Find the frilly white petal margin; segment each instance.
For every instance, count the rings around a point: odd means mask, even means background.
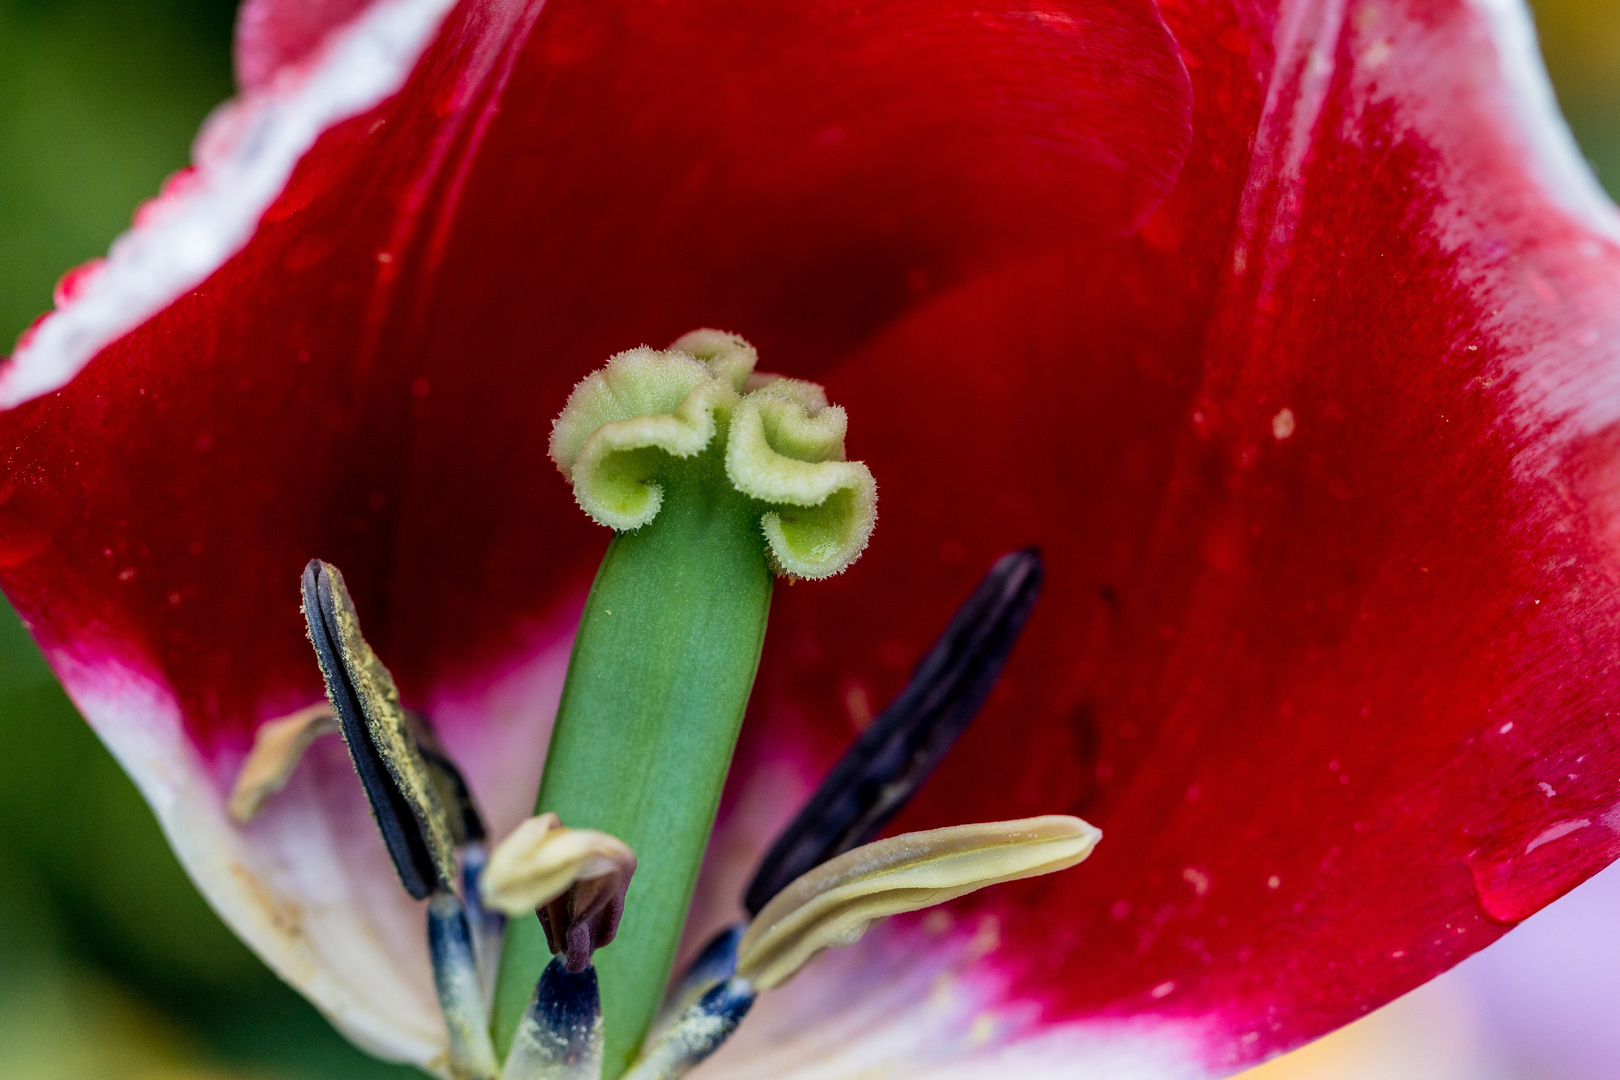
[[[264,212],[281,192],[297,163],[326,129],[379,103],[402,86],[455,0],[382,0],[328,39],[311,65],[287,72],[262,91],[247,93],[221,106],[204,126],[193,148],[195,172],[143,212],[136,226],[113,243],[107,260],[83,279],[72,298],[30,331],[0,374],[0,408],[11,408],[65,386],[99,351],[195,287],[247,244]]]

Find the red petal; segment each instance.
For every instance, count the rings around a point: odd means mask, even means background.
[[[57,657],[117,655],[171,689],[204,760],[234,761],[256,723],[317,690],[296,610],[297,569],[314,554],[344,567],[380,651],[418,702],[438,701],[548,650],[604,539],[577,515],[544,455],[548,422],[572,381],[615,349],[714,324],[750,335],[773,368],[821,378],[857,418],[851,442],[884,484],[884,521],[864,561],[836,582],[783,591],[730,805],[740,861],[781,813],[783,763],[819,768],[887,695],[980,569],[1005,548],[1041,542],[1052,581],[1003,689],[903,827],[1073,810],[1108,834],[1085,868],[957,905],[957,927],[894,993],[956,964],[971,1007],[1027,1018],[949,1047],[971,1058],[1043,1029],[1099,1049],[1150,1036],[1213,1072],[1237,1066],[1331,1028],[1453,963],[1617,854],[1614,565],[1617,229],[1555,147],[1531,146],[1522,34],[1499,12],[1454,3],[1251,11],[1164,5],[1174,40],[1141,0],[1075,5],[625,5],[460,8],[399,96],[324,133],[233,258],[108,349],[62,392],[0,418],[9,481],[0,501],[3,583]],[[886,969],[940,928],[897,928],[781,1005],[833,1014],[856,998],[816,989]],[[59,356],[49,320],[6,378],[10,394]],[[447,721],[471,746],[478,715]],[[91,285],[117,286],[117,256]]]
[[[376,0],[245,0],[238,10],[234,51],[235,69],[239,84],[246,89],[256,89],[268,84],[278,70],[308,60],[331,32],[346,24]]]
[[[1198,244],[1164,267],[1158,237],[1195,237],[1206,211],[1186,181],[1101,281],[1095,251],[1034,261],[905,320],[827,382],[832,396],[863,417],[902,395],[915,411],[905,436],[931,448],[926,460],[861,428],[852,446],[884,481],[885,529],[849,580],[784,596],[783,613],[801,636],[778,644],[763,682],[782,716],[811,717],[887,697],[924,641],[922,632],[862,632],[856,594],[878,589],[936,623],[993,553],[1031,539],[1047,545],[1052,584],[998,699],[898,829],[1056,808],[1098,821],[1107,837],[1087,869],[961,905],[999,918],[999,966],[1055,1020],[1146,1013],[1215,1024],[1199,1033],[1212,1066],[1232,1068],[1336,1026],[1458,961],[1619,855],[1615,560],[1617,255],[1612,210],[1585,217],[1584,189],[1505,122],[1517,103],[1493,79],[1508,62],[1475,11],[1426,7],[1422,19],[1360,8],[1342,25],[1313,10],[1293,13],[1230,248]],[[1163,284],[1198,272],[1197,251],[1226,256],[1214,288],[1179,294]],[[823,761],[845,737],[803,722],[803,742]],[[1019,348],[976,363],[1015,324]],[[1196,143],[1186,174],[1226,156]],[[1172,19],[1177,39],[1199,57],[1198,30]],[[921,560],[923,537],[938,537],[941,564]]]
[[[28,444],[15,454],[42,475],[73,475],[91,509],[62,500],[62,486],[19,488],[10,509],[18,541],[53,531],[52,552],[25,572],[51,598],[35,630],[49,641],[77,640],[89,625],[121,642],[138,642],[187,700],[215,702],[187,712],[203,745],[246,739],[257,703],[292,677],[313,686],[285,569],[320,547],[345,566],[359,598],[411,609],[367,620],[407,684],[421,688],[512,645],[514,620],[530,620],[587,577],[602,539],[543,465],[550,418],[577,374],[632,337],[661,341],[689,322],[755,324],[776,366],[812,373],[927,291],[976,275],[1022,245],[1119,233],[1142,215],[1172,183],[1187,143],[1185,74],[1154,11],[1125,2],[1070,18],[984,11],[881,11],[852,22],[831,11],[738,18],[649,9],[605,25],[596,9],[552,5],[531,37],[536,11],[475,9],[455,17],[400,99],[330,131],[307,157],[246,248],[195,289],[102,354],[68,389],[9,418]],[[727,95],[687,73],[701,42],[708,63],[732,67]],[[245,633],[264,634],[276,652],[249,658],[207,646]],[[50,362],[39,347],[13,361],[12,386]],[[762,40],[789,43],[787,54],[752,66]],[[813,212],[827,227],[801,231],[793,214]],[[624,296],[636,296],[638,326],[626,322]],[[512,168],[545,147],[544,167]],[[71,513],[77,527],[57,530],[49,517]],[[536,558],[540,538],[567,555]],[[169,512],[152,515],[155,483]]]

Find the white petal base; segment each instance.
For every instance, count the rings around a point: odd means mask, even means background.
[[[177,703],[164,687],[122,663],[100,657],[93,665],[59,655],[50,658],[73,700],[140,789],[189,875],[231,928],[283,978],[317,1005],[347,1037],[378,1056],[435,1067],[447,1038],[431,987],[422,905],[411,901],[399,886],[341,741],[326,738],[314,745],[285,789],[244,829],[232,824],[225,809],[227,784],[198,755],[183,728]]]
[[[225,804],[242,755],[224,755],[212,764],[201,758],[182,726],[178,704],[159,680],[105,654],[89,661],[58,651],[50,660],[74,701],[141,790],[188,874],[222,918],[276,973],[308,998],[352,1041],[380,1057],[411,1063],[445,1076],[445,1028],[435,996],[427,951],[424,905],[408,899],[387,856],[343,743],[335,736],[315,742],[288,782],[246,827],[232,824]],[[457,760],[483,809],[492,835],[498,839],[531,812],[567,663],[578,599],[560,605],[556,617],[539,626],[520,657],[479,680],[441,689],[429,706],[447,751]]]
[[[703,1068],[708,1080],[983,1080],[988,1077],[1047,1080],[1204,1080],[1215,1073],[1205,1061],[1199,1023],[1145,1014],[1128,1020],[1042,1025],[1039,1005],[1006,1001],[1005,987],[989,965],[981,965],[998,947],[1000,932],[995,917],[977,917],[963,926],[941,909],[913,923],[877,926],[856,946],[824,953],[789,984],[763,995],[736,1034]]]

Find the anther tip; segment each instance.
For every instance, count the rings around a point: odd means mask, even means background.
[[[554,957],[547,966],[538,985],[535,1000],[537,1009],[547,1016],[552,1027],[560,1029],[591,1022],[601,1013],[597,973],[594,966],[588,965],[578,972],[570,970],[562,957]]]
[[[321,634],[335,655],[337,648],[336,636],[338,632],[332,621],[337,604],[336,593],[341,586],[334,587],[334,574],[341,583],[341,574],[330,564],[318,558],[312,558],[306,565],[301,575],[301,599],[309,634]]]
[[[301,575],[301,583],[306,599],[312,599],[327,576],[328,564],[318,558],[311,558],[305,566]]]
[[[1044,558],[1040,547],[1032,545],[1006,554],[996,561],[990,572],[991,576],[1013,582],[1022,587],[1039,586],[1044,577]]]

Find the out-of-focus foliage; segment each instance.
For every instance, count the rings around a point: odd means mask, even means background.
[[[1581,147],[1612,196],[1620,197],[1620,0],[1538,0],[1533,5],[1544,54],[1563,110]]]
[[[406,1077],[413,1073],[376,1064],[344,1044],[311,1009],[270,975],[223,927],[187,882],[135,790],[75,713],[9,609],[0,609],[0,865],[0,1080],[190,1080]],[[190,140],[207,111],[228,95],[231,0],[0,0],[0,341],[8,341],[49,306],[52,283],[65,269],[103,252],[141,200],[155,193],[164,176],[185,164]],[[1610,192],[1620,192],[1620,0],[1538,0],[1536,12],[1550,69],[1572,128]]]
[[[164,176],[185,164],[189,142],[206,112],[230,93],[229,40],[234,4],[225,0],[0,0],[0,341],[8,342],[49,304],[52,284],[69,267],[104,252],[110,239],[127,226],[137,202],[154,194]]]

